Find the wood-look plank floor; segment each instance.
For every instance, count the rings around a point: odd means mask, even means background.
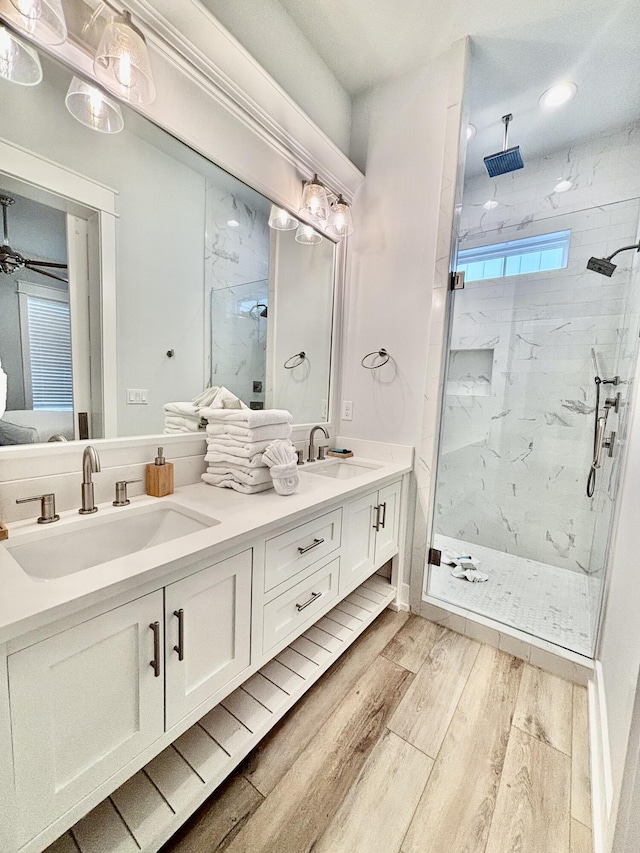
[[[587,853],[591,849],[586,692],[493,648],[474,642],[413,616],[385,611],[303,698],[225,783],[161,851],[165,853],[444,853]]]

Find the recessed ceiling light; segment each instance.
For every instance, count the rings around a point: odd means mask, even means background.
[[[554,192],[558,193],[562,193],[568,191],[571,187],[573,183],[569,180],[563,179],[556,184],[554,188]]]
[[[231,219],[227,221],[227,225],[230,227],[239,227],[240,223],[236,220],[235,219]]]
[[[565,81],[557,84],[549,88],[541,95],[539,103],[544,108],[553,109],[561,106],[567,103],[575,97],[577,90],[576,84],[569,81]]]
[[[466,133],[466,138],[467,142],[469,141],[475,136],[476,132],[476,127],[472,124],[470,122],[467,126]]]
[[[489,199],[483,204],[484,209],[488,210],[492,210],[498,207],[499,206],[499,202],[494,199]]]

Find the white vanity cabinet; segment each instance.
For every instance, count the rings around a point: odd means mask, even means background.
[[[250,664],[251,588],[251,551],[246,551],[169,585],[165,589],[165,616],[166,724],[167,730],[220,689]]]
[[[340,595],[352,589],[390,558],[397,552],[399,543],[399,528],[401,483],[397,482],[363,496],[349,503],[346,509],[346,531],[344,553],[341,563],[340,576]]]
[[[163,593],[158,590],[10,655],[8,660],[11,718],[16,792],[20,810],[21,842],[26,842],[73,806],[164,733],[164,682],[162,668]]]

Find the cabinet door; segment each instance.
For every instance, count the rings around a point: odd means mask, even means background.
[[[347,524],[344,557],[341,561],[340,572],[340,594],[353,587],[358,582],[365,579],[373,572],[375,564],[375,546],[374,511],[377,504],[377,492],[373,492],[350,503],[347,508]]]
[[[9,656],[9,676],[17,798],[21,809],[22,842],[27,841],[78,802],[159,737],[164,732],[162,660],[163,595],[158,591],[117,608]],[[154,657],[154,631],[151,624],[157,625],[159,654],[157,678],[150,663]]]
[[[384,488],[378,492],[378,503],[380,507],[379,515],[380,519],[380,528],[376,535],[376,541],[375,560],[377,568],[397,553],[399,542],[399,517],[401,486],[400,481]]]
[[[166,726],[167,730],[211,696],[250,664],[251,577],[252,551],[246,551],[165,587],[166,685]]]

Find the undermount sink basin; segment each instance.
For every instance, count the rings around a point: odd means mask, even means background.
[[[314,463],[307,468],[305,467],[305,472],[331,478],[344,480],[361,476],[379,468],[381,466],[367,463],[353,462],[349,460],[341,461],[337,459],[320,463]]]
[[[100,517],[100,513],[90,519],[83,519],[60,528],[34,532],[23,537],[23,541],[5,547],[27,575],[39,580],[50,580],[63,577],[155,546],[219,524],[219,521],[165,503],[157,506],[135,507],[124,509],[118,513]]]

